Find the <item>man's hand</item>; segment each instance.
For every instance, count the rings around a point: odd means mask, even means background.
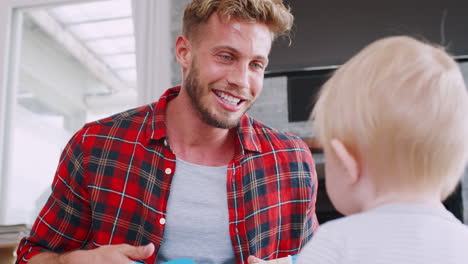
[[[249,264],[258,263],[264,263],[267,262],[254,256],[249,256],[247,260]]]
[[[271,264],[292,264],[294,263],[292,257],[292,256],[283,257],[266,261],[255,257],[253,256],[249,256],[247,260],[249,264],[257,263],[261,263],[266,264],[266,263]]]
[[[106,263],[121,264],[133,264],[132,260],[146,259],[152,255],[155,249],[154,244],[151,243],[145,246],[131,246],[127,244],[111,245],[104,246],[91,250],[78,250],[60,255],[52,253],[43,253],[35,256],[28,262],[31,264],[38,264],[42,263],[55,264],[102,264]]]

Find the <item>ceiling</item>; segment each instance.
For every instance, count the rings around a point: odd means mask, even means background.
[[[135,48],[135,40],[131,4],[131,0],[114,0],[110,1],[103,1],[75,4],[48,8],[47,11],[66,31],[70,33],[87,49],[99,60],[105,64],[117,77],[131,87],[135,87],[137,78]]]

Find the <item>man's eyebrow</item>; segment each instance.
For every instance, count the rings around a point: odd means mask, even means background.
[[[240,52],[236,49],[230,46],[224,45],[222,46],[217,46],[213,48],[213,51],[217,52],[218,51],[224,50],[228,50],[233,53],[238,54],[240,54]]]
[[[236,54],[240,54],[242,53],[238,50],[232,47],[227,45],[222,45],[224,46],[218,46],[214,48],[213,49],[214,52],[217,52],[223,50],[228,50],[233,53]],[[253,57],[256,59],[261,60],[262,60],[266,62],[267,64],[269,60],[267,57],[261,55],[257,55]]]

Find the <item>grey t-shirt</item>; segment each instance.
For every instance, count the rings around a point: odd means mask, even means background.
[[[235,263],[235,258],[229,232],[226,179],[227,171],[227,166],[215,167],[201,166],[177,159],[175,172],[171,185],[171,192],[168,199],[165,229],[161,246],[156,263],[162,263],[176,259],[183,258],[190,258],[196,263]]]

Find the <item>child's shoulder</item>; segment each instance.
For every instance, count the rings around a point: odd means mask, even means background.
[[[445,209],[441,208],[434,208],[425,206],[406,204],[392,204],[383,206],[359,213],[333,220],[323,224],[319,227],[328,233],[338,233],[346,232],[346,234],[352,236],[356,234],[365,233],[371,236],[375,232],[380,234],[390,232],[394,232],[408,229],[424,231],[431,233],[437,230],[450,230],[453,235],[458,233],[457,237],[464,239],[468,242],[468,227],[455,217],[452,213]]]

